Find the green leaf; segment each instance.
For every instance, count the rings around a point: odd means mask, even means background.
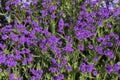
[[[11,15],[9,15],[8,19],[8,23],[12,22],[11,21]]]
[[[9,54],[9,50],[5,49],[4,49],[3,53],[6,55],[7,54]]]
[[[56,26],[55,21],[51,20],[51,24],[52,24],[51,28],[50,28],[52,33],[53,33],[54,35]]]
[[[0,13],[0,15],[4,15],[6,14]]]

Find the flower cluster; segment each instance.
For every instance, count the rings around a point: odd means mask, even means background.
[[[90,79],[101,80],[108,80],[113,79],[117,80],[120,79],[120,66],[119,62],[120,58],[120,30],[119,26],[120,16],[120,7],[119,2],[104,0],[2,0],[0,3],[0,9],[1,7],[0,14],[0,80],[58,80],[79,80],[83,79],[86,80]]]

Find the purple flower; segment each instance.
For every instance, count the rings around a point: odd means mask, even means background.
[[[70,53],[71,53],[75,50],[72,48],[72,44],[70,43],[69,43],[63,48],[63,52],[64,51],[69,54]]]
[[[111,24],[107,24],[108,29],[109,28],[112,28],[112,25]]]
[[[111,42],[107,42],[107,46],[109,47],[112,47],[113,45],[113,43]]]
[[[84,73],[86,72],[86,66],[88,66],[84,63],[81,63],[79,67],[81,72]]]
[[[23,34],[20,38],[20,44],[22,44],[22,46],[25,42],[25,36]]]
[[[118,40],[119,39],[119,35],[116,34],[115,33],[113,37],[116,39],[114,40]]]
[[[2,39],[5,40],[9,37],[6,35],[2,35]]]
[[[112,71],[112,66],[108,64],[105,65],[106,71],[106,73],[110,74]]]
[[[21,55],[17,54],[13,56],[15,57],[14,58],[17,60],[21,60]]]
[[[58,13],[61,18],[63,14],[62,10],[61,9]]]
[[[35,27],[34,30],[39,33],[43,32],[42,31],[42,27]]]
[[[88,58],[84,58],[83,62],[86,63],[88,62]]]
[[[2,72],[2,68],[0,68],[0,72]]]
[[[103,47],[101,46],[97,46],[99,47],[95,48],[95,51],[99,54],[104,54],[103,51]]]
[[[56,15],[55,14],[51,14],[50,17],[51,19],[55,19],[56,17]]]
[[[102,37],[98,37],[96,38],[97,42],[99,42],[103,41],[103,38]]]
[[[61,64],[64,66],[66,63],[66,57],[64,56],[62,56],[62,59]]]
[[[14,80],[14,74],[10,74],[9,76],[9,80]]]
[[[105,41],[103,41],[101,42],[103,46],[106,46],[107,44],[107,42]]]
[[[100,26],[101,26],[103,22],[101,21],[97,21],[97,25]]]
[[[48,50],[47,49],[47,47],[43,44],[42,43],[38,46],[44,51]]]
[[[58,21],[58,31],[62,33],[63,33],[63,29],[65,24],[62,18]]]
[[[57,45],[60,45],[61,46],[63,42],[61,41],[57,43],[59,44]]]
[[[46,29],[41,32],[46,36],[50,36],[50,34],[48,30]]]
[[[26,48],[24,49],[25,53],[30,53],[30,50]]]
[[[56,64],[56,62],[55,58],[50,58],[50,61],[54,64]]]
[[[14,56],[10,54],[9,53],[6,57],[5,65],[9,67],[13,67],[17,65],[17,61],[16,63]]]
[[[27,64],[27,58],[24,58],[22,61],[23,66],[24,65]]]
[[[116,45],[119,46],[120,46],[120,40],[117,40]]]
[[[8,6],[5,7],[6,10],[10,10],[10,7]]]
[[[118,64],[114,64],[113,67],[114,73],[118,75],[120,78],[120,65]]]
[[[78,20],[82,20],[82,16],[78,16]]]
[[[57,48],[57,50],[55,50],[56,54],[55,55],[56,58],[60,58],[61,56],[60,50]],[[58,53],[57,51],[58,49]]]
[[[88,46],[89,49],[94,49],[94,46],[90,44]]]
[[[80,29],[76,26],[74,26],[74,30],[75,32],[79,30]]]
[[[4,55],[0,54],[0,64],[5,62],[6,58]]]
[[[76,35],[78,39],[85,40],[83,39],[89,38],[95,35],[95,33],[91,32],[88,30],[86,30],[82,28],[81,28],[77,31],[75,31],[75,35]]]
[[[3,51],[4,50],[6,46],[4,44],[0,43],[0,47]]]
[[[27,58],[27,62],[29,63],[33,61],[33,54],[29,54],[29,58]]]
[[[110,39],[109,35],[105,35],[104,38],[104,40],[110,40]]]
[[[0,50],[0,55],[3,54],[2,50],[1,52]]]
[[[114,16],[117,16],[120,12],[120,8],[117,8],[113,13]]]
[[[97,14],[95,12],[91,12],[89,15],[93,17]]]
[[[71,43],[72,42],[72,38],[69,37],[71,36],[65,36],[65,39],[69,42]]]
[[[83,45],[79,45],[78,48],[78,50],[83,51],[84,51],[84,46]]]
[[[58,1],[56,1],[56,5],[59,5],[61,3]]]
[[[42,73],[43,75],[43,70],[40,70],[30,69],[30,71],[34,76],[31,77],[32,80],[36,79],[34,80],[38,79],[41,79]]]
[[[29,79],[32,80],[36,80],[36,78],[37,77],[33,76]]]
[[[98,61],[98,57],[96,56],[93,58],[94,62],[97,62]]]
[[[39,23],[38,25],[38,22],[32,22],[32,24],[34,27],[38,27]]]
[[[94,19],[90,17],[89,17],[85,19],[88,21],[86,22],[90,23],[94,23]]]
[[[54,76],[53,75],[52,80],[58,80],[56,76]]]
[[[58,74],[57,76],[53,76],[52,79],[53,80],[63,80],[64,79],[64,75],[62,74]]]
[[[26,10],[27,13],[31,15],[32,13],[32,11],[30,10]],[[27,17],[29,20],[30,18],[29,16],[29,18]]]
[[[48,10],[40,10],[40,12],[42,15],[42,17],[44,17],[48,15]]]
[[[71,66],[66,66],[66,71],[70,72],[69,71],[71,70]]]
[[[18,35],[14,34],[10,34],[9,36],[11,40],[12,40],[16,42],[18,41]]]
[[[57,66],[59,69],[63,67],[61,64],[57,64],[57,63],[53,66]]]
[[[75,6],[76,3],[73,1],[71,2],[72,6]]]
[[[110,37],[114,37],[112,36],[116,35],[112,32],[110,32],[109,35]]]
[[[48,39],[47,44],[51,45],[50,46],[58,42],[59,40],[60,39],[55,36],[50,36]]]
[[[57,78],[58,76],[58,79],[62,79],[60,80],[64,79],[64,75],[62,74],[58,74]]]
[[[50,10],[49,8],[50,13],[56,10],[57,8],[57,6],[50,6]]]
[[[49,70],[52,74],[53,73],[57,72],[57,68],[53,67],[50,67]]]
[[[93,76],[97,76],[98,74],[98,72],[94,70],[93,73],[92,71]]]
[[[108,49],[109,50],[105,50],[104,53],[104,54],[110,58],[114,58],[114,55],[112,51]]]
[[[86,66],[86,71],[90,73],[91,72],[92,72],[94,68],[93,64],[90,64]]]

